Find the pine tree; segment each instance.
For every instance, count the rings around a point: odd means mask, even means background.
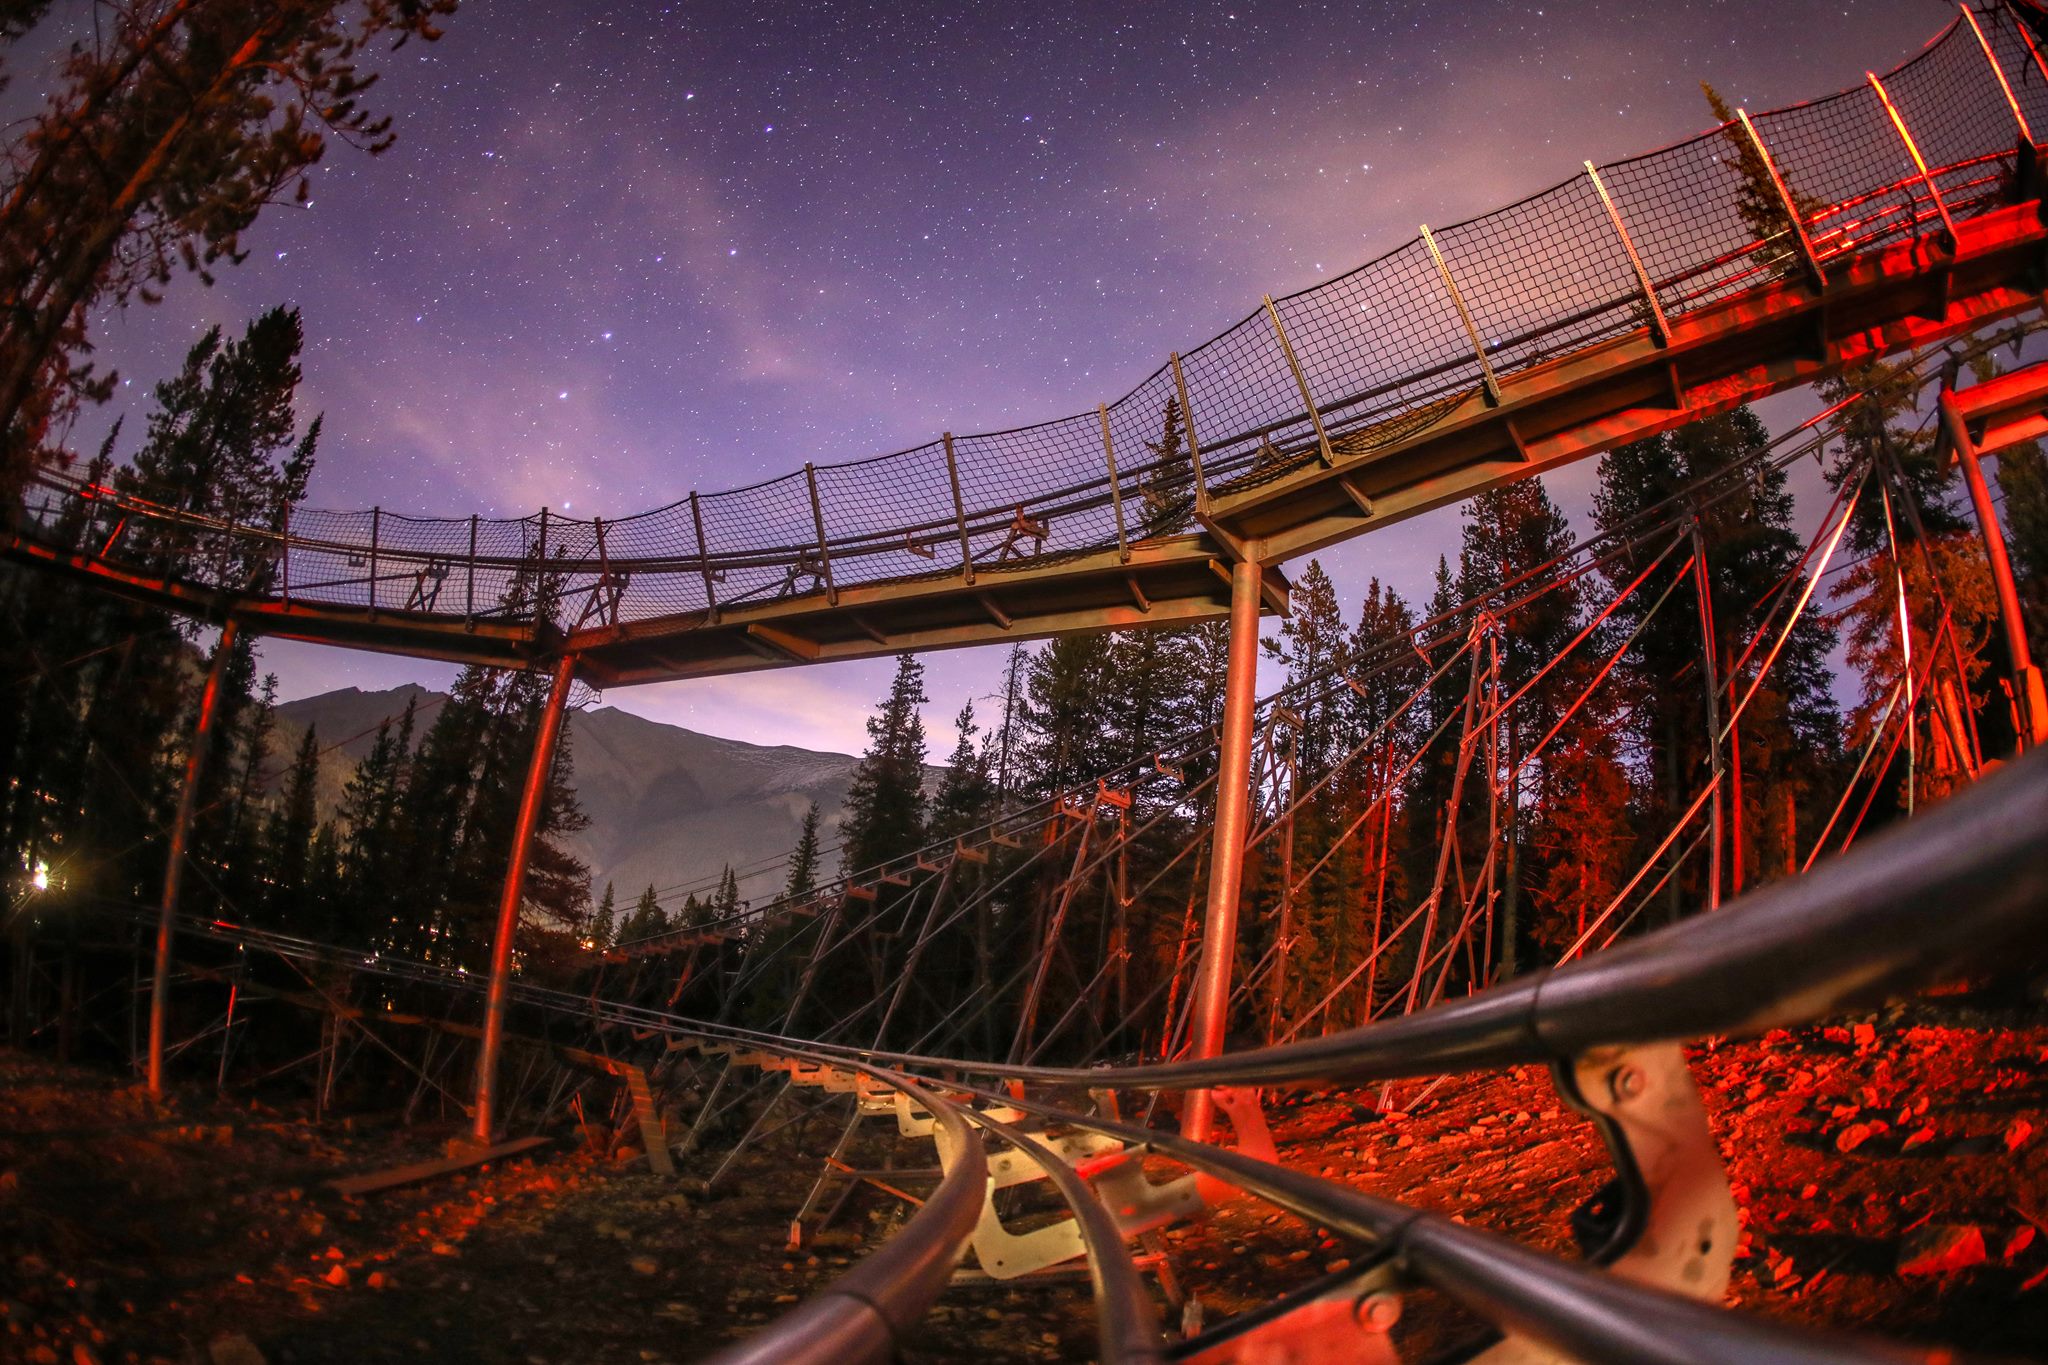
[[[1195,492],[1192,455],[1185,438],[1183,418],[1177,395],[1168,395],[1163,406],[1160,440],[1145,443],[1153,458],[1139,483],[1143,506],[1140,516],[1140,538],[1149,539],[1170,535],[1185,529],[1192,522]]]
[[[814,800],[807,807],[801,823],[799,839],[790,856],[783,894],[785,898],[793,899],[810,894],[815,889],[820,857],[819,834],[820,809]]]
[[[617,931],[615,893],[613,883],[608,880],[592,918],[588,941],[591,948],[601,951],[612,947],[617,940]]]
[[[660,906],[654,886],[649,883],[617,931],[616,940],[619,944],[628,945],[666,932],[670,926],[667,916]]]
[[[1333,768],[1344,709],[1331,690],[1335,677],[1348,667],[1350,643],[1335,588],[1317,561],[1309,561],[1292,594],[1292,611],[1277,636],[1262,641],[1266,653],[1286,665],[1288,706],[1286,764],[1293,780],[1278,791],[1275,802],[1293,809],[1255,852],[1253,885],[1263,916],[1247,937],[1255,961],[1284,932],[1285,954],[1276,952],[1266,1011],[1269,1031],[1297,1017],[1326,992],[1340,944],[1349,940],[1348,926],[1339,925],[1356,904],[1356,846],[1347,845],[1298,891],[1294,885],[1303,870],[1297,850],[1327,850],[1344,826],[1343,793],[1326,784],[1314,797],[1297,801],[1300,794],[1316,789]]]
[[[304,903],[309,889],[308,879],[317,827],[316,795],[320,753],[315,727],[307,727],[289,770],[281,800],[270,817],[263,839],[263,861],[273,922],[309,927],[313,917]],[[318,927],[323,933],[331,927],[321,922]]]
[[[1987,650],[1997,629],[1996,595],[1980,547],[1958,505],[1955,473],[1940,459],[1931,435],[1920,430],[1915,411],[1920,381],[1906,365],[1867,361],[1815,386],[1830,404],[1865,394],[1842,414],[1840,445],[1826,472],[1837,489],[1860,478],[1862,491],[1843,543],[1853,557],[1831,589],[1833,609],[1824,619],[1844,641],[1849,664],[1861,676],[1863,697],[1849,716],[1849,741],[1856,745],[1880,722],[1895,684],[1904,676],[1907,647],[1898,616],[1901,590],[1906,598],[1915,675],[1923,675],[1927,662],[1950,664],[1939,673],[1974,714],[1988,698],[1976,685],[1988,669]],[[1927,753],[1941,724],[1925,704],[1930,698],[1915,681],[1917,752]],[[1959,775],[1920,764],[1915,774],[1921,798],[1948,791]],[[1884,776],[1885,786],[1902,783],[1908,765],[1903,752]],[[1877,819],[1910,802],[1901,786],[1893,799],[1878,806]],[[1986,718],[2010,716],[2007,708],[1994,708]],[[1955,677],[1954,655],[1961,656],[1963,678]]]
[[[460,674],[408,768],[399,821],[406,832],[401,876],[403,917],[394,926],[395,939],[419,952],[458,953],[472,959],[488,949],[531,755],[544,713],[548,682],[544,675],[472,666]],[[573,764],[572,734],[566,715],[530,844],[521,923],[535,935],[582,935],[590,904],[589,869],[570,852],[564,840],[588,824],[569,782]],[[558,588],[553,573],[530,561],[509,587],[503,602],[508,613],[549,615]]]
[[[1029,657],[1025,670],[1021,715],[1020,790],[1035,797],[1046,797],[1084,782],[1122,758],[1113,748],[1119,690],[1113,670],[1114,641],[1103,635],[1075,635],[1052,640]]]
[[[1393,924],[1385,918],[1389,908],[1409,902],[1409,880],[1404,858],[1408,843],[1408,824],[1394,817],[1403,804],[1394,786],[1398,765],[1422,738],[1427,707],[1400,709],[1425,680],[1426,671],[1414,647],[1415,623],[1412,610],[1396,591],[1371,578],[1347,649],[1361,685],[1340,692],[1346,748],[1372,745],[1345,788],[1346,811],[1355,819],[1377,806],[1378,818],[1363,822],[1357,856],[1357,915],[1338,919],[1326,992],[1335,988]],[[1382,984],[1394,981],[1395,957],[1389,952],[1355,981],[1326,1017],[1331,1026],[1363,1021],[1382,997]]]
[[[146,440],[130,468],[117,474],[116,486],[149,499],[237,526],[281,527],[286,508],[302,499],[313,468],[321,424],[317,416],[299,434],[293,398],[301,378],[302,327],[298,311],[278,307],[253,320],[240,338],[227,342],[219,326],[208,330],[188,351],[180,374],[157,385]],[[193,545],[182,531],[149,523],[136,527],[126,552],[154,569],[191,572],[195,567],[227,585],[241,586],[270,571],[268,555],[241,542]]]
[[[339,812],[342,836],[340,860],[344,927],[337,934],[345,942],[384,942],[389,932],[391,915],[407,892],[400,880],[407,861],[403,829],[400,824],[400,799],[407,782],[409,750],[416,714],[414,702],[409,700],[395,737],[388,720],[380,724],[372,744],[346,783]]]
[[[1737,212],[1758,242],[1769,244],[1774,268],[1789,278],[1804,269],[1791,231],[1792,223],[1772,175],[1772,167],[1760,154],[1732,108],[1711,84],[1701,81],[1701,89],[1716,119],[1724,126],[1723,136],[1733,155],[1722,163],[1729,166],[1738,183]],[[1800,192],[1786,180],[1786,187],[1800,216],[1808,222],[1823,206],[1820,201]]]
[[[1282,621],[1279,635],[1261,641],[1266,654],[1286,666],[1289,693],[1298,697],[1314,682],[1327,687],[1331,675],[1343,673],[1349,666],[1349,641],[1335,587],[1318,561],[1311,558],[1291,592],[1291,614]],[[1297,742],[1298,762],[1306,784],[1311,784],[1327,772],[1336,755],[1341,709],[1339,705],[1308,704],[1305,697],[1296,709],[1301,718]]]
[[[389,126],[362,99],[374,77],[362,63],[371,44],[437,37],[436,21],[454,9],[454,0],[287,0],[256,7],[230,0],[192,0],[181,4],[131,7],[119,13],[105,43],[70,48],[44,110],[13,125],[4,152],[11,173],[0,196],[0,295],[13,303],[0,321],[0,488],[13,489],[55,418],[110,393],[114,376],[96,373],[88,359],[87,321],[136,298],[154,302],[180,267],[208,279],[216,263],[242,259],[241,236],[267,204],[308,187],[305,176],[333,134],[375,152],[390,144]],[[11,12],[9,32],[31,28],[40,5]]]
[[[975,743],[978,734],[972,701],[964,705],[955,722],[957,739],[933,798],[927,834],[930,840],[952,838],[984,823],[993,815],[996,795],[988,751]]]
[[[1805,588],[1796,572],[1803,549],[1785,473],[1756,464],[1768,446],[1768,433],[1752,411],[1744,408],[1612,451],[1601,461],[1595,519],[1601,530],[1618,531],[1691,484],[1749,465],[1757,471],[1698,509],[1716,637],[1713,668],[1721,675],[1724,724],[1733,699],[1751,686],[1763,651],[1755,652],[1739,678],[1727,674],[1758,629],[1771,593],[1782,605]],[[1625,737],[1622,759],[1632,773],[1645,836],[1661,837],[1712,773],[1707,748],[1701,629],[1695,593],[1681,549],[1612,614],[1612,630],[1633,639],[1610,686],[1621,709],[1615,721]],[[1781,810],[1788,795],[1798,804],[1818,788],[1838,742],[1827,657],[1832,641],[1811,610],[1795,629],[1737,730],[1744,803],[1736,820],[1732,771],[1727,793],[1728,889],[1732,890],[1736,827],[1744,831],[1744,866],[1758,874],[1782,868],[1788,843]],[[1696,869],[1671,879],[1666,915],[1704,903],[1703,882]],[[1647,567],[1647,547],[1603,573],[1609,591],[1617,592]],[[1668,588],[1672,595],[1661,612],[1648,613]],[[1732,748],[1723,760],[1732,770],[1736,756]]]
[[[1023,687],[1030,656],[1023,644],[1013,645],[1006,658],[1004,670],[1002,719],[991,738],[995,751],[994,774],[999,799],[1006,799],[1018,790],[1016,763],[1021,751]]]
[[[48,860],[69,891],[128,900],[153,897],[163,874],[161,831],[170,816],[206,663],[190,642],[197,629],[159,610],[133,605],[83,585],[8,568],[0,571],[0,656],[8,660],[9,700],[0,705],[0,822],[8,866],[29,867]],[[116,468],[120,423],[81,470],[89,482],[149,487],[152,499],[185,508],[262,507],[277,515],[303,491],[302,472],[311,467],[311,430],[292,440],[297,334],[295,324],[254,326],[240,339],[188,357],[182,374],[159,388],[133,468]],[[250,699],[257,677],[254,641],[244,634],[227,661],[189,853],[206,875],[187,878],[185,904],[195,914],[259,909],[257,764],[263,759],[266,713]],[[73,511],[51,528],[61,543],[99,548],[113,527]],[[170,551],[156,532],[131,526],[123,533],[121,553],[147,571]],[[186,549],[213,570],[243,568],[203,541]],[[229,350],[239,357],[234,365],[211,363]],[[243,420],[260,408],[266,421]]]
[[[890,692],[867,724],[869,744],[850,781],[842,834],[842,865],[849,873],[875,866],[908,854],[920,846],[923,836],[925,737],[919,708],[928,700],[923,688],[923,668],[913,655],[901,654]]]

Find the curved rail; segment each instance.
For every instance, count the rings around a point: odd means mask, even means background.
[[[913,1079],[870,1068],[868,1074],[911,1097],[934,1115],[961,1156],[917,1213],[886,1241],[822,1291],[754,1335],[710,1358],[718,1365],[845,1365],[849,1362],[879,1362],[897,1359],[906,1333],[921,1320],[946,1287],[980,1215],[988,1175],[985,1157],[960,1107],[934,1096]]]
[[[2003,8],[1952,24],[1923,51],[1871,84],[1728,124],[1652,153],[1588,171],[1491,214],[1424,235],[1350,273],[1269,303],[1098,410],[1018,430],[956,437],[849,464],[811,464],[785,477],[622,518],[421,519],[387,512],[280,511],[256,527],[151,500],[149,489],[44,470],[25,496],[10,552],[201,614],[235,613],[268,633],[518,666],[566,650],[595,682],[620,683],[1115,625],[1177,623],[1220,616],[1226,598],[1211,559],[1282,560],[1476,491],[1812,378],[1850,359],[1957,332],[2040,303],[2026,276],[2042,239],[2037,158],[2022,130],[2048,127],[2048,80],[2018,80],[2038,61]],[[1755,155],[1780,172],[1792,207],[1774,227],[1740,168]],[[540,561],[554,579],[542,614],[513,585]]]
[[[2048,939],[2048,865],[2037,852],[2048,840],[2048,753],[2036,753],[1803,878],[1757,891],[1737,904],[1526,981],[1407,1017],[1307,1043],[1230,1054],[1210,1062],[1071,1071],[838,1048],[525,985],[514,990],[523,1004],[557,1015],[627,1024],[650,1033],[748,1044],[787,1057],[846,1066],[916,1095],[966,1153],[979,1154],[964,1125],[972,1120],[1010,1142],[1030,1135],[962,1108],[958,1096],[998,1101],[1049,1123],[1086,1129],[1147,1146],[1370,1246],[1507,1330],[1584,1359],[1603,1361],[1835,1361],[1937,1357],[1770,1324],[1556,1260],[1493,1235],[1248,1156],[1002,1090],[908,1073],[895,1065],[1042,1082],[1058,1091],[1369,1079],[1567,1059],[1607,1045],[1738,1033],[1814,1020],[1847,1006],[1985,966],[2037,959]],[[878,1359],[935,1297],[961,1251],[981,1201],[985,1169],[972,1160],[959,1163],[925,1211],[818,1297],[719,1359],[729,1361]],[[1105,1340],[1136,1365],[1156,1338],[1121,1245],[1098,1230],[1090,1238]],[[369,972],[475,991],[482,982],[451,969],[403,962],[216,922],[182,923],[185,932],[298,957],[347,962]]]

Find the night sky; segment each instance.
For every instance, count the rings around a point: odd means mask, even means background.
[[[165,304],[103,319],[96,337],[139,394],[212,321],[234,328],[273,302],[300,306],[309,336],[303,409],[327,414],[312,506],[383,506],[422,514],[628,514],[684,495],[961,432],[1012,426],[1093,407],[1275,295],[1335,274],[1412,236],[1417,223],[1450,224],[1553,183],[1596,161],[1650,149],[1708,126],[1700,78],[1754,109],[1832,91],[1910,55],[1955,13],[1931,0],[1821,6],[1793,3],[1001,6],[591,3],[469,0],[439,43],[385,57],[375,102],[395,115],[398,145],[376,160],[336,145],[315,177],[310,208],[274,208],[245,239],[252,258],[211,289],[182,280]],[[738,739],[854,750],[891,665],[875,661],[611,692],[607,703]],[[1455,548],[1455,511],[1413,520],[1324,556],[1349,606],[1370,572],[1420,598],[1439,550]],[[451,678],[439,665],[273,642],[263,648],[287,695]],[[943,755],[959,701],[994,689],[1000,649],[928,655],[934,755]],[[1590,462],[1552,481],[1568,508],[1583,507]]]

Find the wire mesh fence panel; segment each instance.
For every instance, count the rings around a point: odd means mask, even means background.
[[[621,620],[629,621],[704,610],[710,605],[688,500],[605,523],[605,553],[612,564],[632,566],[614,571],[628,574],[620,609]]]
[[[1181,360],[1191,410],[1211,488],[1227,490],[1264,479],[1315,457],[1312,426],[1270,318],[1263,308]]]
[[[1927,165],[1937,169],[1934,178],[1950,214],[1957,217],[1970,216],[2007,201],[2019,134],[2017,122],[1973,31],[1959,19],[1938,42],[1882,79],[1891,101]]]
[[[2048,140],[2048,73],[2009,9],[2002,5],[1978,15],[1978,21],[2033,137]]]
[[[1171,370],[1162,367],[1106,411],[1117,465],[1127,539],[1132,542],[1178,534],[1192,529],[1197,489],[1186,423]]]
[[[470,614],[469,575],[470,541],[468,519],[421,519],[387,513],[382,514],[377,527],[379,546],[380,603],[402,609],[446,613]],[[498,593],[477,600],[475,611],[495,607]],[[293,562],[293,577],[297,579],[301,565]],[[480,530],[478,554],[485,542]]]
[[[797,596],[825,589],[824,563],[820,559],[807,479],[801,471],[738,490],[702,495],[699,501],[719,602],[723,606]]]
[[[1866,85],[1815,101],[1753,117],[1756,129],[1801,217],[1817,254],[1824,259],[1868,249],[1902,237],[1919,235],[1938,220],[1933,202],[1918,180],[1911,158],[1875,91]]]
[[[936,442],[864,461],[817,467],[816,475],[823,518],[832,549],[834,581],[839,585],[914,577],[943,570],[959,571],[961,560],[960,541],[943,442]]]
[[[953,439],[968,513],[972,549],[977,566],[993,566],[1050,555],[1070,554],[1115,544],[1114,518],[1106,486],[1106,466],[1097,414],[1091,412],[1031,427]]]
[[[1356,455],[1409,434],[1444,410],[1442,399],[1476,390],[1481,381],[1477,361],[1441,275],[1419,238],[1345,276],[1279,301],[1276,305],[1338,454]]]
[[[1457,285],[1497,373],[1514,373],[1566,352],[1647,325],[1648,319],[1624,246],[1588,177],[1581,175],[1516,204],[1435,233],[1449,273]]]
[[[1730,125],[1652,153],[1603,166],[1598,170],[1668,316],[1677,316],[1710,305],[1769,281],[1797,264],[1787,243],[1760,244],[1760,226],[1743,212],[1742,133],[1738,125]]]
[[[381,518],[370,512],[340,512],[306,509],[294,513],[290,571],[291,589],[295,598],[343,606],[371,606],[372,542],[380,538]]]

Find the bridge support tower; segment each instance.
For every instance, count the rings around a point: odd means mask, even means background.
[[[2010,424],[2004,433],[1987,432],[1985,440],[1972,435],[1968,418],[1954,388],[1944,385],[1938,401],[1946,435],[1963,472],[1984,542],[1988,566],[1996,593],[2009,661],[2019,752],[2048,743],[2048,697],[2040,670],[2031,657],[2025,623],[2003,530],[1980,465],[1980,455],[2011,442],[2040,434],[2045,425],[2039,414],[2021,424]],[[2048,371],[2038,364],[2009,377],[2004,384],[1985,385],[1967,391],[1973,400],[1983,391],[2021,387],[2038,414],[2043,405],[2043,391],[2048,388]]]
[[[1251,752],[1256,690],[1255,682],[1263,565],[1255,559],[1241,557],[1232,564],[1227,677],[1218,771],[1211,865],[1200,954],[1193,996],[1189,1055],[1196,1059],[1214,1057],[1223,1052],[1231,987],[1241,878],[1249,818]],[[1183,1134],[1192,1140],[1207,1141],[1214,1121],[1215,1100],[1208,1090],[1191,1091],[1183,1118]]]
[[[223,626],[201,695],[178,805],[170,832],[155,946],[149,1019],[146,1080],[149,1096],[161,1099],[163,1092],[170,961],[188,844],[227,667],[238,637],[238,623],[230,616]]]
[[[505,1010],[512,959],[531,848],[552,773],[557,742],[576,667],[576,656],[566,653],[557,661],[552,683],[535,739],[523,791],[497,918],[473,1112],[472,1136],[480,1146],[492,1142],[496,1100],[496,1078],[503,1040]]]

